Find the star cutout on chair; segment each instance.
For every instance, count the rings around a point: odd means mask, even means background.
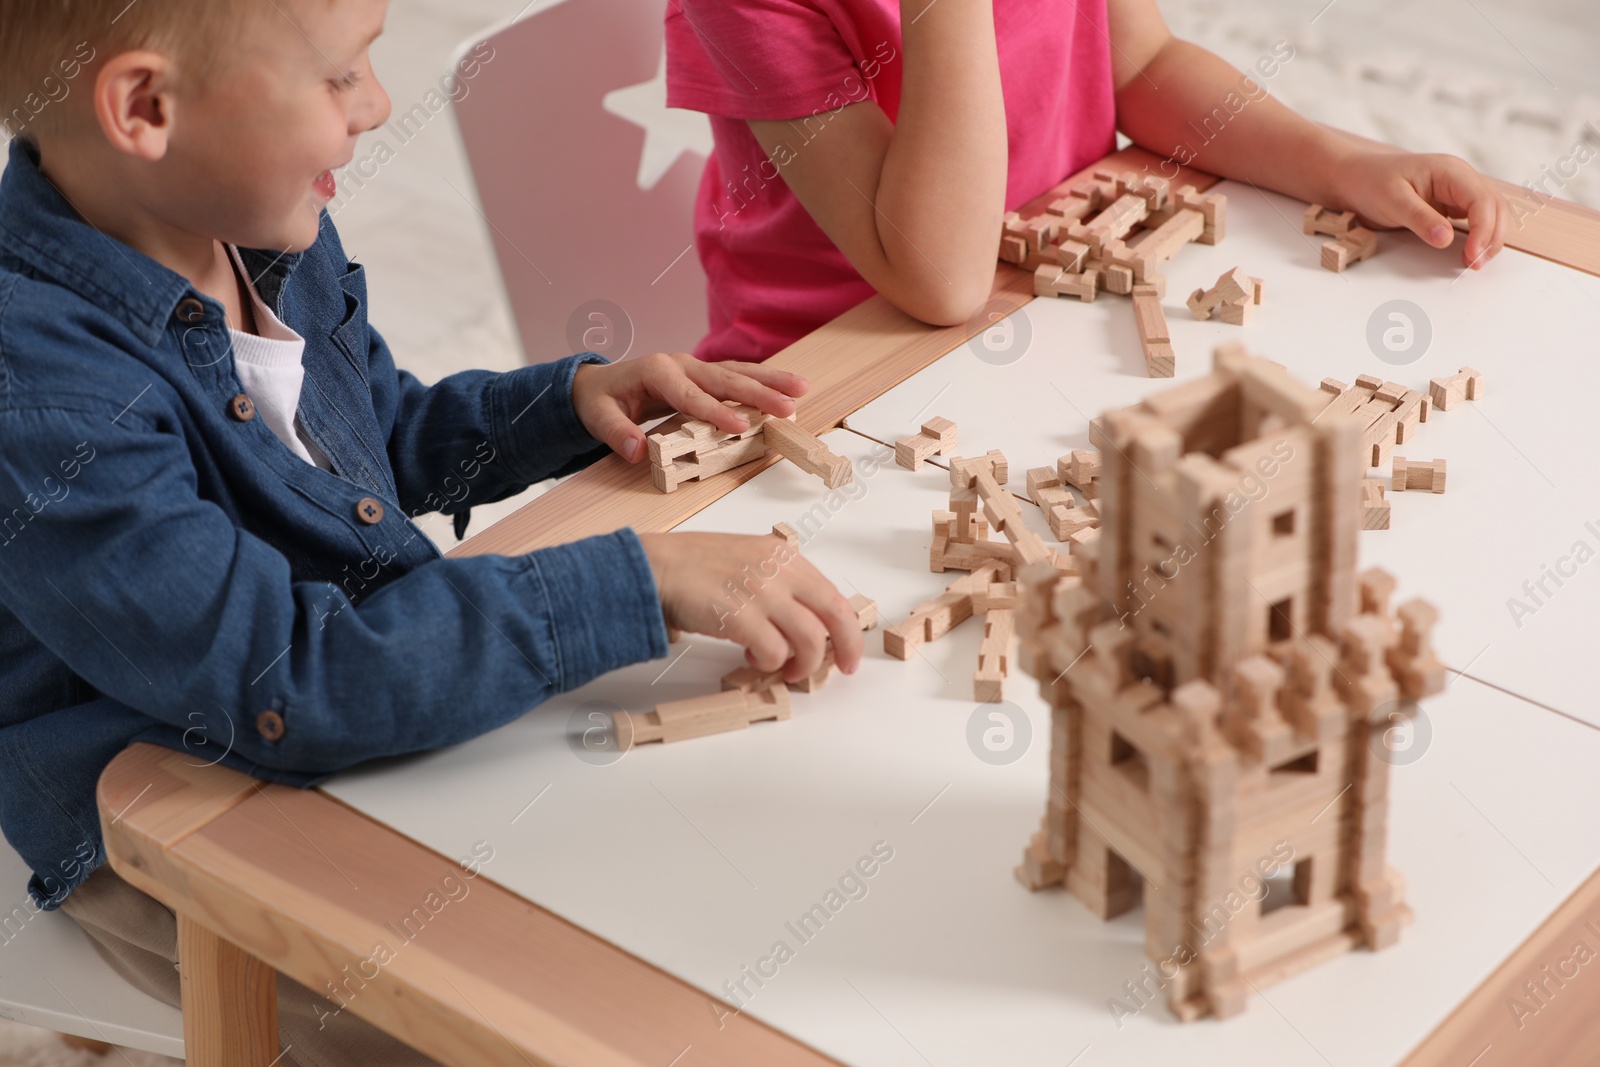
[[[613,90],[602,98],[604,110],[644,129],[645,138],[638,169],[637,184],[643,190],[650,190],[685,152],[708,157],[714,145],[708,118],[702,113],[666,107],[665,47],[655,76],[649,81]]]

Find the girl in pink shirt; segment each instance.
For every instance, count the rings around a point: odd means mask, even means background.
[[[716,139],[695,204],[696,243],[708,280],[710,330],[694,354],[708,360],[762,360],[876,292],[910,314],[935,325],[962,323],[981,308],[991,291],[1002,215],[1114,150],[1116,131],[1172,161],[1360,214],[1373,226],[1407,226],[1434,247],[1447,247],[1455,234],[1445,214],[1470,221],[1462,260],[1478,268],[1500,249],[1508,211],[1492,185],[1459,158],[1369,148],[1296,115],[1216,55],[1172,37],[1152,0],[668,0],[666,23],[668,104],[708,113]],[[1226,123],[1202,145],[1190,126],[1219,112]],[[1293,54],[1282,45],[1263,62],[1279,63]]]

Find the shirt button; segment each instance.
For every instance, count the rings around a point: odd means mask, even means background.
[[[256,726],[259,733],[266,741],[277,741],[285,735],[285,724],[281,714],[273,710],[268,710],[260,713],[256,719]]]
[[[249,422],[255,417],[256,411],[252,400],[246,394],[239,394],[229,402],[229,413],[237,422]]]
[[[192,324],[203,321],[205,314],[205,307],[199,299],[192,297],[187,297],[180,301],[176,309],[175,316],[181,323]]]
[[[384,509],[382,504],[374,498],[369,497],[361,499],[356,506],[356,513],[361,522],[370,525],[380,523],[384,516]]]

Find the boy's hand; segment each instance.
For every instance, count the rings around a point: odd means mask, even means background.
[[[747,663],[761,672],[782,669],[785,681],[797,681],[818,670],[827,640],[831,638],[838,667],[846,674],[854,673],[861,659],[864,639],[854,611],[832,583],[788,543],[777,537],[698,533],[640,534],[659,592],[668,627],[731,640],[745,646]]]
[[[1376,227],[1407,227],[1434,248],[1447,248],[1456,233],[1446,216],[1468,219],[1469,231],[1463,251],[1463,265],[1478,270],[1503,247],[1510,209],[1504,197],[1491,182],[1464,161],[1454,156],[1358,150],[1335,163],[1332,187],[1338,191],[1344,207]]]
[[[795,412],[794,400],[809,389],[806,379],[791,373],[749,363],[705,363],[688,354],[657,354],[607,365],[589,364],[578,367],[573,382],[573,406],[588,432],[633,464],[646,456],[645,437],[637,422],[679,411],[688,417],[709,422],[726,432],[737,433],[748,428],[748,420],[721,403],[730,399],[782,418]]]

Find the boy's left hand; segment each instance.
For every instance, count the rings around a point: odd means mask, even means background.
[[[1452,155],[1360,150],[1337,161],[1331,178],[1345,209],[1354,210],[1362,219],[1379,228],[1403,227],[1412,230],[1428,244],[1440,249],[1448,247],[1456,234],[1448,218],[1466,218],[1469,228],[1462,255],[1463,266],[1478,270],[1502,249],[1510,213],[1505,197],[1471,165]]]
[[[806,394],[809,382],[797,375],[758,364],[735,362],[707,363],[685,353],[657,354],[607,365],[589,364],[578,367],[572,387],[574,409],[591,436],[607,444],[631,464],[646,456],[645,435],[638,422],[678,411],[690,418],[706,421],[729,433],[739,433],[748,428],[748,420],[721,402],[729,399],[784,418],[795,411],[795,399]]]

